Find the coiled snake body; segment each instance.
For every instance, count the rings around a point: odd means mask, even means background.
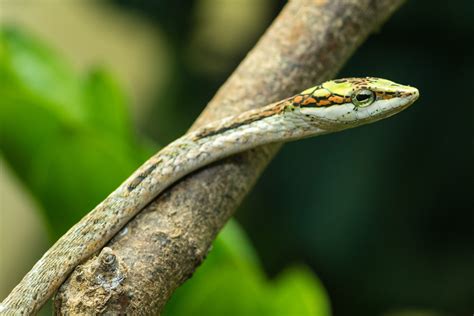
[[[33,314],[43,305],[77,265],[100,249],[134,216],[148,203],[169,186],[187,174],[212,162],[227,156],[261,145],[274,142],[285,142],[302,138],[334,132],[373,122],[392,115],[411,105],[418,97],[418,90],[383,79],[373,78],[349,78],[329,81],[318,86],[308,89],[293,97],[273,104],[213,123],[192,133],[187,134],[168,145],[147,161],[120,186],[57,241],[34,266],[0,305],[0,314]]]

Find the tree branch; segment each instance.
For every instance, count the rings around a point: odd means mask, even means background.
[[[55,311],[60,314],[89,314],[98,312],[136,314],[152,314],[160,311],[176,288],[189,278],[205,257],[214,239],[279,148],[279,144],[254,149],[218,162],[188,176],[162,194],[149,205],[114,238],[101,253],[77,268],[62,286],[55,299]],[[317,83],[333,77],[363,40],[383,23],[401,4],[403,0],[296,0],[288,3],[269,29],[208,105],[191,129],[209,122],[282,99]]]

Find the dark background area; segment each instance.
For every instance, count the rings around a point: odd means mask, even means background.
[[[373,76],[382,77],[419,88],[422,97],[412,108],[392,119],[347,132],[310,139],[286,145],[267,170],[235,216],[250,236],[269,275],[274,275],[291,263],[309,264],[327,287],[335,315],[373,315],[400,308],[421,308],[449,315],[471,315],[474,311],[474,222],[472,206],[473,177],[473,80],[473,2],[469,0],[444,2],[425,1],[409,1],[375,34],[360,48],[338,76]],[[142,1],[118,0],[112,2],[125,10],[135,10],[164,30],[176,57],[174,77],[166,92],[156,96],[156,105],[166,101],[173,110],[168,117],[160,117],[159,113],[149,113],[150,120],[141,131],[164,142],[174,139],[187,129],[203,107],[242,59],[284,5],[284,1],[278,1],[268,8],[269,14],[258,33],[226,62],[219,72],[205,74],[188,67],[186,61],[190,54],[187,43],[194,24],[192,14],[194,1]],[[210,54],[212,58],[220,59],[203,46],[200,54]],[[193,90],[188,95],[178,93]]]

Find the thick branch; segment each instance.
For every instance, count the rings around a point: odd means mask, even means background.
[[[207,253],[214,239],[280,146],[276,144],[255,149],[216,163],[185,178],[162,194],[154,201],[107,245],[99,256],[91,259],[76,269],[57,294],[55,304],[56,311],[61,314],[87,314],[97,312],[137,314],[152,314],[161,310],[175,289],[190,277]],[[362,41],[399,7],[403,0],[296,0],[289,3],[258,43],[212,100],[192,128],[196,128],[208,122],[282,99],[324,80],[333,77]]]

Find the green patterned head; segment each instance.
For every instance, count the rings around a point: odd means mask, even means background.
[[[333,123],[340,123],[341,128],[351,127],[379,120],[392,115],[404,109],[409,106],[419,97],[419,93],[416,88],[395,83],[385,79],[367,77],[365,78],[352,78],[340,79],[328,81],[320,85],[306,90],[292,98],[293,106],[299,108],[300,112],[310,118],[316,118],[320,121],[327,121]]]

